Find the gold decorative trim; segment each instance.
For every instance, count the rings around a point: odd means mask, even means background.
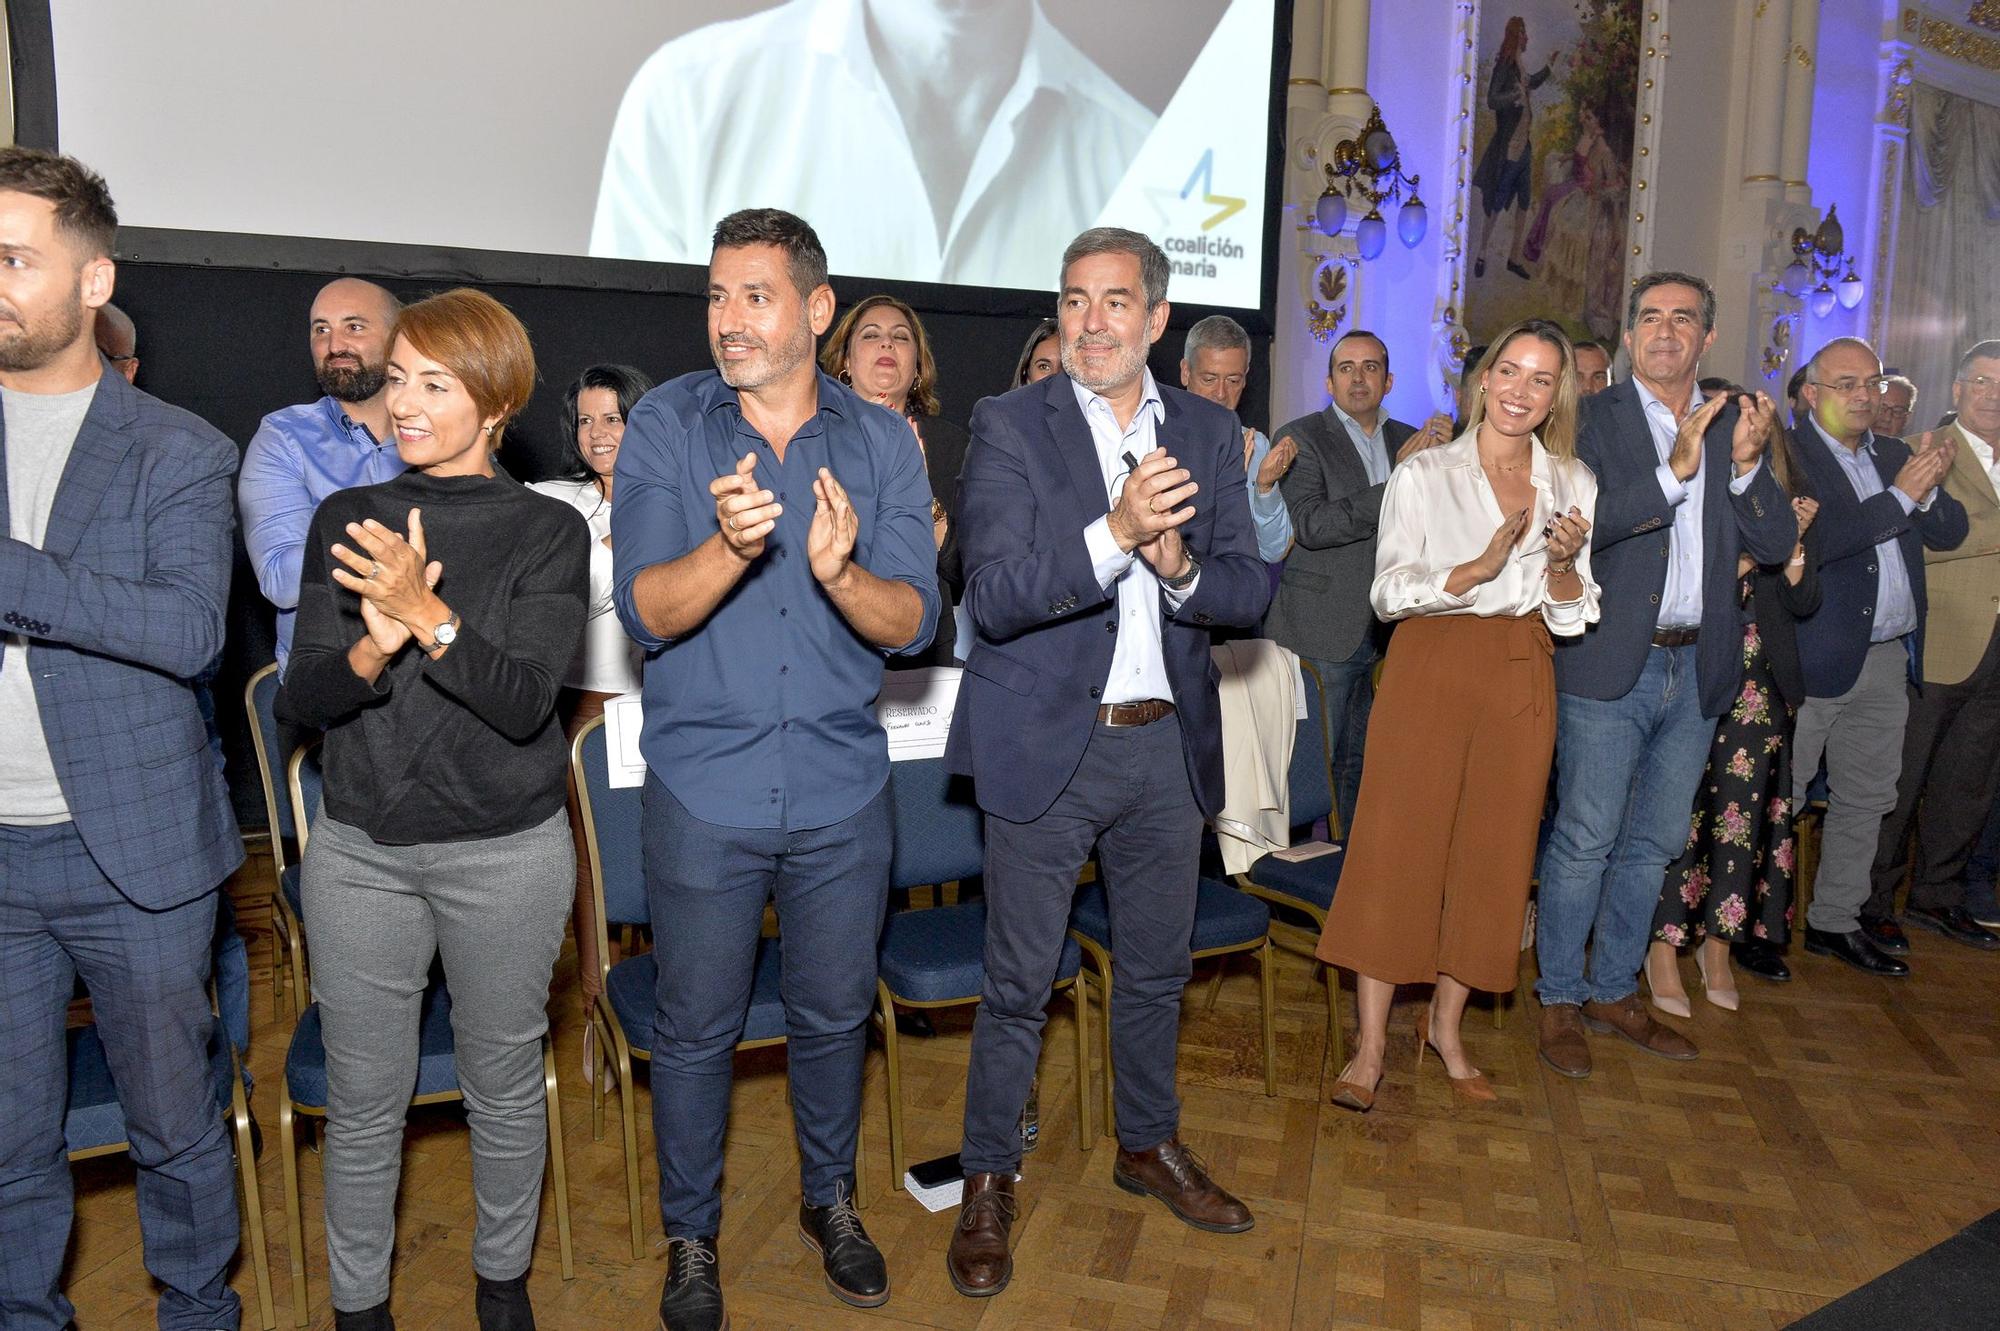
[[[1328,96],[1343,95],[1368,95],[1366,87],[1327,87]]]
[[[1287,86],[1298,86],[1321,87],[1325,86],[1319,80],[1308,77],[1294,77],[1287,80]]]
[[[1777,182],[1781,179],[1777,174],[1761,173],[1763,174],[1750,175],[1743,178],[1743,183]]]
[[[1972,7],[1968,14],[1968,22],[1975,26],[1995,31],[2000,31],[2000,0],[1979,0]]]
[[[2000,70],[2000,38],[1933,17],[1915,8],[1906,8],[1903,12],[1902,30],[1914,35],[1917,44],[1954,60],[1988,70]]]

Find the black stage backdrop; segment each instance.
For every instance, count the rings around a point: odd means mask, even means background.
[[[119,263],[116,300],[139,327],[140,388],[206,418],[244,448],[264,413],[318,397],[307,346],[308,310],[320,286],[344,273],[129,262]],[[604,361],[630,363],[658,381],[712,365],[707,349],[704,302],[699,296],[535,285],[482,285],[523,319],[534,343],[539,371],[536,396],[508,433],[501,462],[521,480],[537,480],[555,471],[567,446],[558,418],[562,390],[584,366]],[[927,310],[922,288],[836,279],[842,308],[880,289],[908,299],[923,319],[939,372],[944,417],[964,425],[979,398],[1007,390],[1022,343],[1043,312],[1053,313],[1054,297],[993,292],[993,313]],[[263,827],[267,822],[242,698],[246,679],[273,658],[272,620],[242,552],[239,537],[224,663],[214,691],[234,805],[244,827]],[[1184,330],[1208,310],[1178,307],[1150,362],[1161,383],[1176,384]],[[1266,429],[1269,339],[1252,329],[1255,350],[1244,402],[1244,422]],[[407,302],[452,285],[439,280],[415,281],[378,278]]]

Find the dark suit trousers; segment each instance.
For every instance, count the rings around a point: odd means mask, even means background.
[[[134,906],[102,875],[70,822],[46,827],[0,826],[0,1298],[0,1326],[10,1331],[54,1331],[67,1325],[74,1310],[58,1289],[74,1208],[64,1134],[67,1081],[66,1009],[78,974],[86,983],[137,1165],[136,1198],[146,1268],[161,1284],[157,1324],[163,1328],[236,1328],[241,1304],[224,1279],[238,1245],[239,1221],[232,1159],[211,1075],[208,1046],[215,1021],[207,994],[218,899],[215,892],[162,912]]]
[[[1931,684],[1911,693],[1896,807],[1882,822],[1866,914],[1893,916],[1895,895],[1915,861],[1907,905],[1926,909],[1963,905],[1967,863],[1980,837],[2000,779],[2000,627],[1996,630],[1982,659],[1967,679],[1956,685]],[[1914,858],[1909,843],[1915,827]]]
[[[1180,1118],[1175,1076],[1181,995],[1189,977],[1202,817],[1189,783],[1178,716],[1137,727],[1095,726],[1077,771],[1048,811],[1028,824],[986,816],[985,883],[987,906],[984,997],[974,1021],[960,1162],[966,1172],[1014,1173],[1022,1155],[1017,1122],[1037,1065],[1045,1019],[1080,868],[1095,845],[1109,907],[1113,964],[1111,1018],[1118,1138],[1126,1150],[1148,1149],[1176,1135]]]

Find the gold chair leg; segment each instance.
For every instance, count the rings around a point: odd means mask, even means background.
[[[243,1210],[249,1233],[261,1331],[272,1331],[276,1324],[268,1256],[267,1238],[263,1217],[249,1111],[243,1091],[242,1070],[232,1047],[231,1126],[234,1132],[238,1170],[243,1192]]]
[[[1496,1031],[1505,1029],[1507,1016],[1507,1011],[1511,998],[1511,992],[1507,993],[1496,993],[1492,995],[1493,1013],[1493,1027]]]
[[[1083,1150],[1090,1151],[1095,1143],[1090,1119],[1089,1104],[1090,1063],[1089,1058],[1089,1007],[1087,990],[1080,970],[1071,986],[1075,1028],[1075,1085],[1078,1121],[1078,1140]]]
[[[608,1076],[608,1037],[601,1024],[594,1008],[586,1015],[586,1030],[592,1034],[590,1055],[586,1060],[586,1070],[590,1079],[593,1141],[602,1141],[604,1131],[605,1081]]]
[[[1267,937],[1257,953],[1261,991],[1261,1018],[1265,1085],[1267,1097],[1275,1097],[1277,1093],[1274,1013],[1275,1009],[1275,983],[1273,950]]]
[[[305,1268],[307,1259],[304,1240],[302,1211],[297,1173],[295,1137],[295,1114],[287,1093],[281,1087],[279,1098],[279,1127],[282,1173],[291,1262],[293,1325],[304,1328],[309,1322]]]
[[[1103,1083],[1104,1135],[1108,1137],[1116,1135],[1116,1115],[1114,1097],[1114,1081],[1112,1027],[1112,981],[1109,957],[1099,956],[1103,1016],[1102,1021],[1103,1045]]]
[[[885,984],[878,980],[878,1002],[884,1037],[889,1123],[891,1189],[902,1190],[905,1171],[899,1049],[892,998]]]
[[[288,967],[292,992],[293,1018],[297,1020],[310,1002],[308,967],[308,960],[303,941],[298,932],[293,930],[289,939],[290,962]]]
[[[635,1101],[636,1093],[630,1056],[622,1040],[606,1051],[607,1055],[615,1051],[617,1055],[616,1078],[618,1087],[628,1201],[628,1217],[632,1258],[636,1261],[644,1256],[644,1221],[641,1209],[640,1182]]]
[[[857,1209],[865,1209],[873,1198],[867,1180],[867,1159],[865,1143],[865,1112],[857,1120],[854,1160],[854,1185],[853,1200]]]
[[[560,1267],[564,1281],[575,1279],[566,1171],[566,1156],[553,1042],[546,1035],[543,1039],[546,1106],[548,1125],[550,1166],[558,1233]]]
[[[1227,955],[1215,958],[1215,970],[1208,986],[1204,1009],[1205,1012],[1212,1012],[1217,1001],[1227,965]]]

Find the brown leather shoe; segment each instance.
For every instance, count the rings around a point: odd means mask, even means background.
[[[1654,1019],[1636,992],[1614,1003],[1587,1002],[1582,1009],[1582,1021],[1591,1031],[1619,1034],[1648,1052],[1667,1059],[1690,1060],[1697,1057],[1699,1051],[1690,1040]]]
[[[1141,1152],[1118,1151],[1113,1168],[1113,1181],[1126,1192],[1159,1198],[1177,1218],[1196,1228],[1216,1233],[1237,1233],[1251,1229],[1255,1222],[1247,1207],[1212,1181],[1203,1163],[1175,1137]]]
[[[965,1179],[960,1213],[947,1253],[947,1268],[952,1285],[962,1296],[985,1297],[999,1293],[1009,1282],[1013,1270],[1008,1238],[1017,1213],[1013,1177],[1004,1174],[975,1172]]]
[[[1542,1008],[1539,1036],[1539,1054],[1543,1062],[1562,1075],[1573,1078],[1584,1078],[1590,1075],[1592,1068],[1591,1054],[1582,1029],[1580,1009],[1574,1004],[1552,1004]]]

